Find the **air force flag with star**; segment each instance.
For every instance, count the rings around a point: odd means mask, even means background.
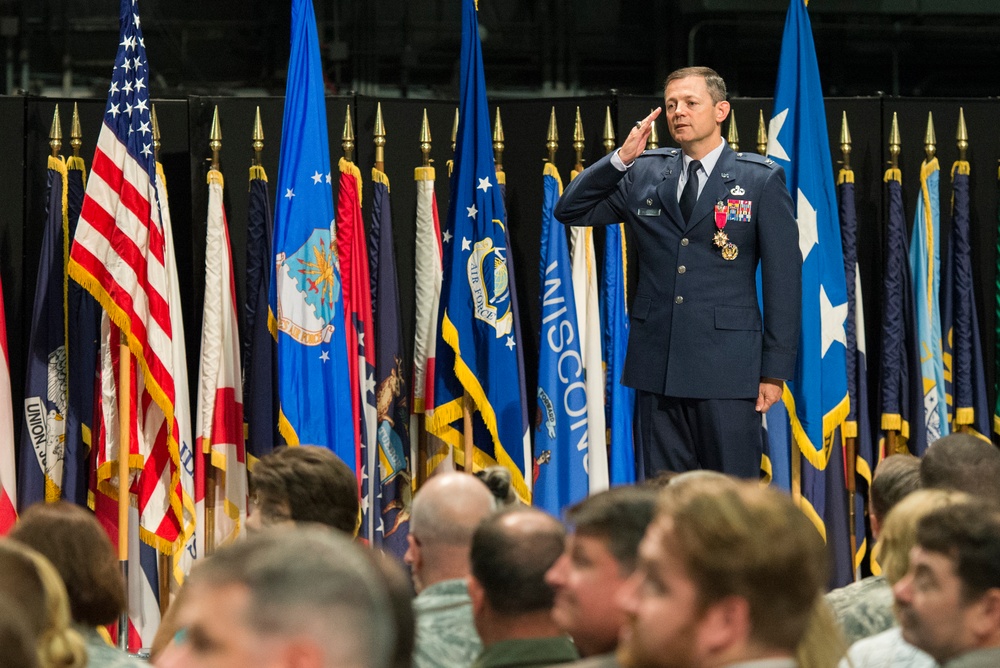
[[[339,265],[333,243],[334,214],[323,80],[315,17],[311,0],[292,1],[292,35],[284,113],[285,123],[282,132],[273,238],[274,268],[270,283],[271,326],[278,342],[279,430],[289,445],[310,444],[328,447],[356,471],[355,428],[348,374],[343,301]]]
[[[473,406],[473,469],[478,470],[497,463],[511,471],[513,488],[524,502],[531,502],[522,427],[516,347],[517,341],[508,282],[504,207],[495,171],[475,0],[463,0],[459,123],[447,225],[443,247],[443,280],[441,293],[440,336],[437,345],[436,407],[427,419],[427,429],[461,453],[456,462],[464,459],[463,435],[454,424],[462,425],[462,399],[466,393]]]
[[[794,439],[804,457],[817,469],[824,470],[829,459],[835,430],[845,419],[849,408],[847,387],[845,322],[848,308],[838,210],[822,92],[810,23],[803,0],[791,0],[784,30],[775,96],[774,115],[770,122],[768,155],[785,169],[788,188],[795,203],[802,257],[802,324],[795,377],[786,384],[785,401],[789,408]]]

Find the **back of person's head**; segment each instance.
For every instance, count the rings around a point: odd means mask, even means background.
[[[514,505],[518,503],[518,498],[513,488],[511,471],[503,466],[496,465],[487,467],[473,474],[481,480],[489,489],[495,498],[499,507],[504,507]]]
[[[620,565],[623,575],[635,570],[639,544],[656,510],[656,490],[646,487],[621,486],[588,497],[566,510],[566,519],[575,534],[595,537],[604,541],[608,550]]]
[[[970,500],[969,496],[961,492],[941,489],[925,489],[916,491],[902,499],[888,514],[879,539],[880,545],[879,562],[886,580],[891,584],[898,582],[906,573],[909,568],[909,559],[910,551],[916,543],[918,523],[927,515],[940,508]]]
[[[69,603],[65,586],[55,568],[42,556],[30,548],[14,540],[4,539],[0,541],[0,593],[9,597],[22,606],[25,620],[36,641],[35,645],[39,667],[44,668],[74,668],[86,665],[86,652],[83,638],[71,626]]]
[[[471,573],[482,589],[486,602],[493,611],[502,616],[512,616],[550,610],[553,604],[554,592],[545,581],[545,574],[563,551],[565,540],[565,530],[557,520],[538,510],[526,507],[516,507],[496,514],[484,520],[475,531],[470,554]]]
[[[990,443],[970,434],[964,433],[955,433],[935,441],[927,450],[921,462],[920,473],[922,488],[932,488],[953,489],[1000,505],[1000,450]]]
[[[26,619],[27,615],[22,605],[6,594],[0,594],[0,668],[38,668],[38,656],[36,650],[36,639]]]
[[[22,514],[10,537],[37,551],[49,560],[59,573],[66,587],[73,620],[85,626],[98,626],[114,622],[125,607],[125,586],[113,546],[107,534],[92,513],[82,507],[64,502],[33,505]]]
[[[397,653],[395,619],[387,587],[379,570],[362,548],[341,533],[315,526],[279,527],[250,536],[247,540],[220,550],[193,570],[186,587],[201,591],[235,586],[246,592],[246,602],[240,617],[253,637],[280,642],[298,642],[305,638],[312,649],[321,648],[325,666],[355,666],[359,668],[392,668]]]
[[[967,602],[977,600],[989,590],[1000,589],[1000,512],[995,505],[978,498],[961,503],[956,503],[933,511],[920,520],[917,529],[917,544],[925,550],[946,555],[955,561],[955,571],[961,582],[963,599]]]
[[[252,470],[250,477],[250,494],[253,505],[252,514],[259,514],[260,526],[268,526],[288,521],[322,523],[354,536],[359,523],[358,481],[354,473],[343,460],[326,448],[315,446],[281,447],[260,458]]]
[[[410,517],[410,533],[420,539],[421,544],[427,546],[442,545],[467,547],[471,544],[473,532],[482,520],[496,511],[496,501],[490,489],[479,478],[464,473],[446,472],[431,477],[418,491],[413,499]]]
[[[911,455],[897,454],[885,458],[876,467],[870,489],[871,511],[880,524],[884,522],[890,510],[901,500],[909,494],[920,488],[920,476],[921,460]]]
[[[387,591],[395,632],[395,642],[389,664],[390,668],[408,668],[412,665],[415,642],[415,617],[412,605],[413,593],[409,577],[396,559],[379,550],[366,550],[366,554],[371,560],[373,565],[379,573]]]
[[[670,484],[661,494],[660,513],[655,521],[665,523],[664,541],[669,541],[668,549],[680,559],[689,577],[695,584],[702,609],[730,597],[742,598],[747,602],[750,625],[750,640],[762,646],[794,652],[805,634],[828,574],[827,552],[817,530],[786,495],[754,484],[705,479],[693,482],[669,496]]]

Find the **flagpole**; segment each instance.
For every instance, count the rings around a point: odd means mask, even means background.
[[[464,470],[468,473],[473,473],[473,433],[472,410],[473,402],[468,392],[464,392],[462,405],[463,407],[463,437],[464,459]]]
[[[129,589],[128,585],[129,565],[128,535],[129,523],[129,474],[130,422],[129,397],[131,393],[131,370],[132,362],[126,334],[123,330],[119,330],[120,338],[119,388],[118,399],[119,423],[118,472],[118,551],[120,566],[125,585],[125,605],[119,617],[118,628],[118,647],[125,652],[128,648],[128,600]]]
[[[890,172],[899,175],[898,158],[901,151],[901,140],[898,128],[898,122],[896,113],[894,112],[889,141],[890,167]],[[890,454],[894,454],[899,452],[898,445],[898,430],[887,430],[887,452],[883,452],[879,453],[879,460]],[[916,420],[922,417],[913,416]]]
[[[206,555],[211,556],[217,547],[215,543],[216,509],[216,503],[218,487],[218,476],[217,471],[211,460],[211,452],[201,452],[197,456],[206,457],[205,476],[205,541]],[[209,146],[212,152],[212,157],[210,171],[219,172],[219,155],[222,144],[222,140],[218,110],[218,106],[215,106],[210,134]]]
[[[856,476],[857,438],[852,436],[844,438],[845,476],[845,484],[849,499],[848,508],[849,529],[848,533],[853,567],[857,551],[857,537],[855,531],[856,516],[855,497],[857,491]],[[852,143],[845,110],[843,114],[840,141],[840,147],[843,155],[841,174],[851,173],[850,156],[852,148]],[[858,568],[852,568],[854,579],[858,580],[859,572]],[[854,286],[848,286],[848,290],[852,290]],[[861,411],[860,407],[854,408]]]
[[[427,480],[427,474],[429,439],[426,427],[426,413],[422,411],[417,414],[417,454],[413,480],[415,491]],[[430,154],[432,147],[432,141],[426,109],[424,107],[419,143],[422,159],[422,167],[426,169],[431,166]],[[421,395],[426,398],[426,387],[427,379],[425,374]],[[415,396],[416,388],[414,383],[413,391]]]

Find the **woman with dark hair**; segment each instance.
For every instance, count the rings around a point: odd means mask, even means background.
[[[92,513],[81,507],[64,502],[48,504],[37,504],[27,509],[11,533],[10,537],[36,550],[52,562],[66,586],[73,622],[86,641],[89,665],[113,668],[139,667],[147,665],[110,646],[97,632],[97,627],[116,621],[125,604],[125,587],[113,546],[108,536]]]

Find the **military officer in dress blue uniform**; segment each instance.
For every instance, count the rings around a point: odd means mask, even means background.
[[[723,139],[721,125],[729,111],[724,80],[711,68],[693,67],[675,71],[665,80],[665,115],[670,133],[681,149],[643,150],[660,107],[636,124],[621,147],[587,169],[567,187],[555,209],[556,218],[569,225],[629,224],[637,247],[639,267],[638,286],[631,306],[628,351],[621,382],[637,390],[636,451],[646,477],[664,471],[711,469],[746,478],[759,478],[762,450],[761,417],[782,395],[783,381],[791,378],[795,368],[801,309],[801,257],[793,208],[781,166],[755,154],[734,152]],[[758,307],[756,271],[760,264],[764,315]]]

